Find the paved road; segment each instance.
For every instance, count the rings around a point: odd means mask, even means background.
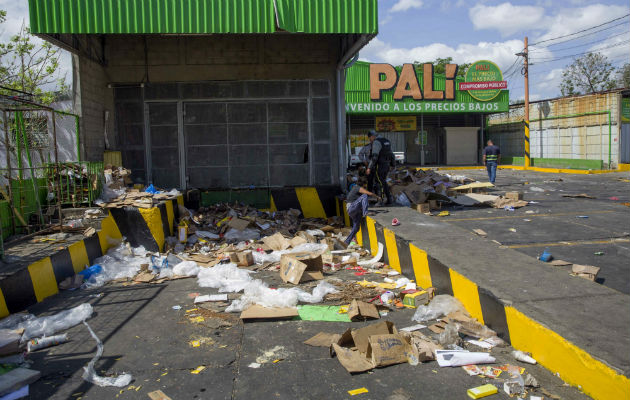
[[[488,233],[488,238],[537,258],[546,248],[555,258],[575,263],[601,267],[597,282],[630,295],[630,208],[621,204],[630,201],[630,174],[626,172],[590,175],[560,174],[510,170],[498,170],[495,192],[499,193],[507,191],[518,190],[523,191],[525,200],[539,202],[512,212],[482,207],[450,208],[452,215],[442,220],[469,230],[481,229]],[[486,170],[453,170],[439,172],[464,175],[487,182]],[[562,197],[562,195],[586,193],[596,199]],[[594,254],[603,251],[603,256]],[[610,200],[613,196],[620,200]],[[589,218],[578,218],[585,215]]]
[[[32,354],[33,368],[42,371],[43,377],[31,386],[31,399],[148,399],[147,393],[160,389],[173,399],[338,399],[349,398],[348,390],[364,387],[370,391],[352,398],[401,400],[419,398],[428,399],[467,399],[466,390],[490,381],[469,376],[460,368],[441,368],[434,362],[413,366],[402,364],[352,376],[325,349],[306,346],[302,342],[321,331],[342,332],[348,327],[347,323],[298,321],[243,323],[232,319],[233,326],[217,327],[214,318],[199,324],[191,323],[185,316],[185,310],[192,307],[191,292],[209,293],[213,291],[199,288],[195,279],[184,279],[160,285],[109,286],[96,290],[82,290],[62,293],[32,308],[30,312],[49,314],[89,301],[94,306],[95,314],[88,322],[104,343],[104,356],[97,364],[97,370],[104,374],[131,373],[135,379],[132,383],[138,390],[123,390],[97,387],[81,380],[82,369],[95,353],[95,345],[84,326],[80,325],[69,330],[71,342]],[[587,399],[575,388],[565,387],[560,379],[540,366],[523,365],[548,391],[565,399]],[[400,327],[410,326],[413,310],[391,312],[386,318]],[[257,370],[247,366],[275,347],[276,351],[267,356],[268,360],[283,359],[278,363],[266,362]],[[501,363],[516,363],[509,354],[510,348],[496,349],[492,351]],[[202,346],[194,348],[189,345],[190,340],[201,340]],[[509,399],[505,393],[500,392],[491,399]],[[207,367],[197,375],[190,372],[199,366]],[[173,305],[182,305],[182,310],[172,310]],[[357,322],[350,325],[357,328],[365,324]],[[265,281],[274,273],[264,272]]]

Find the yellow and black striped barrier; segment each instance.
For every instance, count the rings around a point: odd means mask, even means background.
[[[341,192],[338,186],[333,187],[301,187],[272,189],[270,195],[270,206],[269,211],[273,211],[293,209],[300,210],[305,218],[325,218],[336,216],[336,198]]]
[[[174,235],[174,224],[178,216],[178,204],[184,204],[181,194],[176,199],[164,201],[157,206],[147,209],[140,209],[133,207],[111,209],[109,215],[102,220],[100,229],[95,235],[83,239],[62,250],[56,252],[50,256],[36,261],[15,273],[0,279],[0,318],[20,311],[57,293],[59,283],[91,265],[95,259],[105,254],[108,249],[118,244],[124,236],[133,246],[142,246],[151,251],[163,251],[166,236]]]
[[[382,243],[384,247],[383,262],[416,282],[421,288],[436,287],[438,294],[449,294],[460,300],[470,314],[480,322],[489,326],[516,349],[528,352],[542,365],[553,372],[557,372],[564,381],[579,387],[587,394],[597,399],[618,399],[627,398],[630,393],[630,379],[610,366],[599,360],[557,333],[553,329],[529,317],[515,306],[498,298],[465,276],[435,259],[424,250],[410,241],[400,237],[368,216],[362,220],[361,228],[356,237],[357,243],[375,255],[378,250],[378,243]],[[343,215],[347,225],[350,225],[344,201],[338,198],[337,205],[338,215]]]

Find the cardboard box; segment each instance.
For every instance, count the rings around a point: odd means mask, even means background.
[[[427,304],[429,301],[429,293],[424,290],[413,293],[406,294],[403,299],[403,305],[414,308],[416,308],[421,305]]]
[[[358,300],[353,300],[348,309],[347,314],[351,321],[356,321],[370,318],[373,319],[379,319],[380,315],[375,305],[361,301],[357,301]]]
[[[512,200],[523,200],[523,192],[517,191],[513,191],[509,192],[506,192],[505,197],[506,198]]]
[[[437,203],[439,202],[436,200],[429,200],[428,202],[431,210],[441,209],[441,203]]]
[[[421,213],[429,213],[430,211],[430,207],[429,203],[423,203],[419,204],[416,204],[416,210]]]
[[[600,267],[591,266],[587,265],[573,264],[572,269],[572,273],[578,276],[594,281],[597,277],[598,272],[600,271]]]
[[[362,328],[350,331],[350,338],[360,353],[367,354],[369,343],[369,337],[373,335],[385,335],[398,333],[394,325],[391,321],[382,321]],[[340,345],[349,340],[345,333],[340,340]]]
[[[287,249],[290,245],[290,242],[279,232],[271,236],[266,237],[262,239],[263,243],[268,246],[271,250],[280,251]]]
[[[367,358],[370,359],[374,367],[380,367],[407,362],[408,356],[411,352],[411,347],[409,342],[400,334],[386,334],[384,335],[373,335],[369,337],[369,345],[367,353]]]
[[[285,282],[289,282],[295,284],[312,280],[319,280],[324,278],[323,273],[323,263],[321,255],[316,253],[293,253],[282,255],[281,259],[280,270],[281,279]]]

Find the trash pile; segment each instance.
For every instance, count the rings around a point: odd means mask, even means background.
[[[101,207],[106,208],[115,208],[128,206],[132,206],[140,208],[150,208],[165,200],[174,198],[181,193],[175,189],[167,192],[156,189],[152,184],[145,188],[137,185],[131,188],[132,182],[130,178],[131,170],[121,167],[116,167],[109,164],[105,166],[104,173],[105,180],[100,198],[94,202]]]
[[[0,321],[0,364],[2,368],[0,375],[0,396],[18,399],[29,395],[29,385],[41,378],[41,372],[30,369],[31,363],[28,359],[29,354],[36,351],[68,342],[70,339],[68,334],[57,334],[82,323],[83,323],[97,343],[97,352],[90,362],[84,367],[83,379],[101,386],[109,386],[122,387],[128,385],[133,378],[128,374],[122,374],[116,377],[105,377],[98,375],[93,366],[103,354],[103,344],[85,321],[92,316],[93,310],[91,304],[85,303],[75,307],[50,316],[36,317],[27,313],[21,313],[13,314]]]
[[[479,398],[499,392],[495,384],[503,384],[503,390],[509,395],[522,397],[540,386],[531,374],[524,375],[526,368],[510,364],[490,365],[498,362],[491,354],[491,350],[496,347],[505,347],[506,343],[497,336],[495,332],[472,318],[457,299],[448,295],[437,295],[431,301],[430,296],[422,296],[413,317],[413,321],[425,323],[436,321],[429,326],[418,324],[399,329],[390,321],[380,321],[357,329],[349,328],[342,333],[320,332],[303,343],[310,346],[328,348],[331,357],[336,357],[342,366],[351,374],[360,373],[396,364],[408,363],[413,366],[434,361],[441,367],[461,367],[468,375],[481,377],[494,384],[490,383],[467,390],[471,398]],[[363,319],[368,318],[378,318],[379,313],[374,305],[355,301],[350,306],[348,313]],[[519,351],[512,351],[511,356],[517,361],[528,364],[536,364],[536,360],[526,353]],[[419,331],[426,328],[433,333],[430,337]],[[404,304],[408,304],[405,300],[411,295],[404,295]],[[415,302],[418,296],[413,296]]]
[[[390,171],[387,181],[396,202],[401,205],[416,208],[419,212],[430,214],[432,210],[439,210],[443,204],[453,204],[461,206],[489,206],[495,208],[508,208],[513,209],[525,206],[529,203],[522,200],[522,193],[516,192],[509,192],[502,196],[487,194],[487,190],[495,186],[488,182],[479,182],[462,175],[441,174],[435,171],[403,167],[398,167]],[[359,182],[365,179],[363,170],[360,168],[347,176],[349,182]]]

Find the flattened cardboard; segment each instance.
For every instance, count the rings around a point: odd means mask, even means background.
[[[419,203],[421,204],[416,204],[416,210],[421,213],[428,213],[430,212],[430,208],[429,203]]]
[[[523,192],[519,191],[513,191],[509,192],[506,192],[505,197],[506,198],[512,200],[523,200]]]
[[[280,251],[284,250],[288,248],[290,244],[288,240],[284,238],[284,236],[279,232],[273,235],[263,238],[262,241],[272,250]]]
[[[332,344],[332,348],[337,357],[344,368],[350,373],[355,373],[364,372],[370,370],[374,368],[373,364],[363,355],[358,352],[357,350],[353,350],[348,348],[342,347],[337,344]]]
[[[384,321],[369,325],[365,327],[351,331],[351,335],[355,345],[362,354],[366,354],[368,350],[369,342],[368,340],[370,336],[375,335],[380,335],[393,334],[398,333],[394,325],[391,321]]]
[[[320,280],[324,278],[323,273],[323,262],[320,254],[312,253],[293,253],[281,255],[280,274],[281,278],[285,283],[288,282],[298,285],[299,283],[313,280]]]
[[[572,269],[572,273],[580,277],[588,279],[592,281],[596,281],[595,280],[600,269],[601,268],[593,266],[585,265],[573,264]]]
[[[230,228],[231,227],[240,231],[244,230],[249,226],[250,222],[249,220],[242,219],[237,217],[233,217],[227,224]]]
[[[380,315],[375,305],[367,303],[354,299],[350,305],[347,313],[351,321],[355,321],[369,318],[374,319],[379,319]]]
[[[573,263],[562,260],[559,260],[555,259],[550,262],[550,264],[554,266],[568,266],[573,264]]]
[[[367,356],[375,367],[380,367],[407,362],[408,355],[411,351],[411,347],[405,338],[400,334],[387,334],[383,335],[373,335],[368,338],[369,345],[367,353]]]
[[[4,356],[19,353],[19,343],[22,335],[25,329],[16,330],[6,329],[0,329],[0,356]]]
[[[239,318],[243,320],[256,319],[287,319],[292,318],[299,315],[297,308],[267,308],[256,304],[251,306],[242,312]]]
[[[310,346],[317,347],[325,347],[329,348],[332,344],[336,344],[343,335],[323,332],[319,332],[319,333],[302,343]]]
[[[480,236],[485,237],[487,236],[487,233],[481,229],[473,229],[473,232]]]
[[[294,238],[289,241],[291,247],[295,248],[296,247],[302,244],[307,243],[308,243],[307,240],[302,237],[298,236],[295,236]]]

